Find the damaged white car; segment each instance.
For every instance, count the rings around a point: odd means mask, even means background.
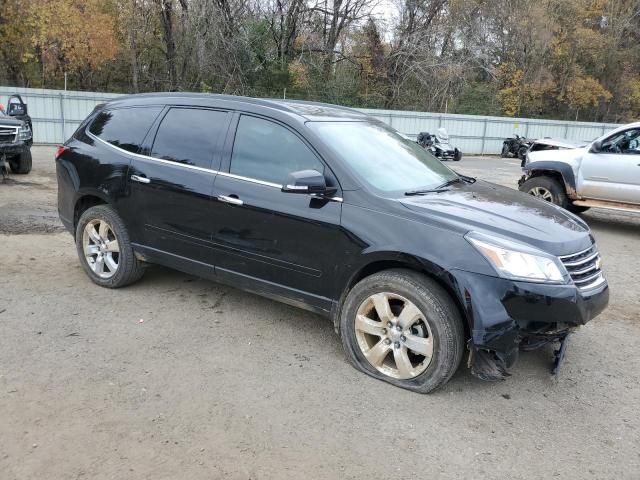
[[[570,144],[557,142],[527,153],[527,161],[523,168],[524,174],[519,181],[519,190],[560,206],[573,212],[582,212],[591,207],[607,208],[617,210],[640,212],[640,122],[620,127],[585,145],[570,149]]]

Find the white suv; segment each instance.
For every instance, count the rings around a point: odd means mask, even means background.
[[[528,153],[528,160],[523,169],[524,174],[519,182],[519,190],[556,204],[573,212],[581,212],[591,207],[640,212],[640,122],[620,127],[581,148],[537,151]]]

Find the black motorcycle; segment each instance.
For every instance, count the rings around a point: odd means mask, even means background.
[[[531,145],[533,144],[533,140],[522,137],[517,134],[514,134],[514,137],[505,139],[503,142],[501,153],[501,157],[504,158],[511,156],[519,158],[520,160],[524,160],[526,153]]]

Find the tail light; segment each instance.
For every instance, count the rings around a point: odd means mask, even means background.
[[[64,152],[68,150],[69,149],[65,146],[58,146],[55,157],[55,160],[57,160]]]

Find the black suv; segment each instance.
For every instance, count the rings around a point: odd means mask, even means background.
[[[485,379],[502,378],[522,347],[530,348],[564,339],[569,332],[598,315],[608,304],[608,287],[601,271],[599,253],[587,225],[571,213],[523,193],[456,174],[415,143],[367,115],[349,109],[323,104],[199,94],[149,94],[124,97],[97,107],[56,155],[61,221],[74,236],[81,263],[92,281],[104,287],[120,287],[140,279],[148,261],[223,282],[331,317],[351,363],[369,375],[417,392],[428,392],[444,384],[458,368],[466,346],[473,373]]]

